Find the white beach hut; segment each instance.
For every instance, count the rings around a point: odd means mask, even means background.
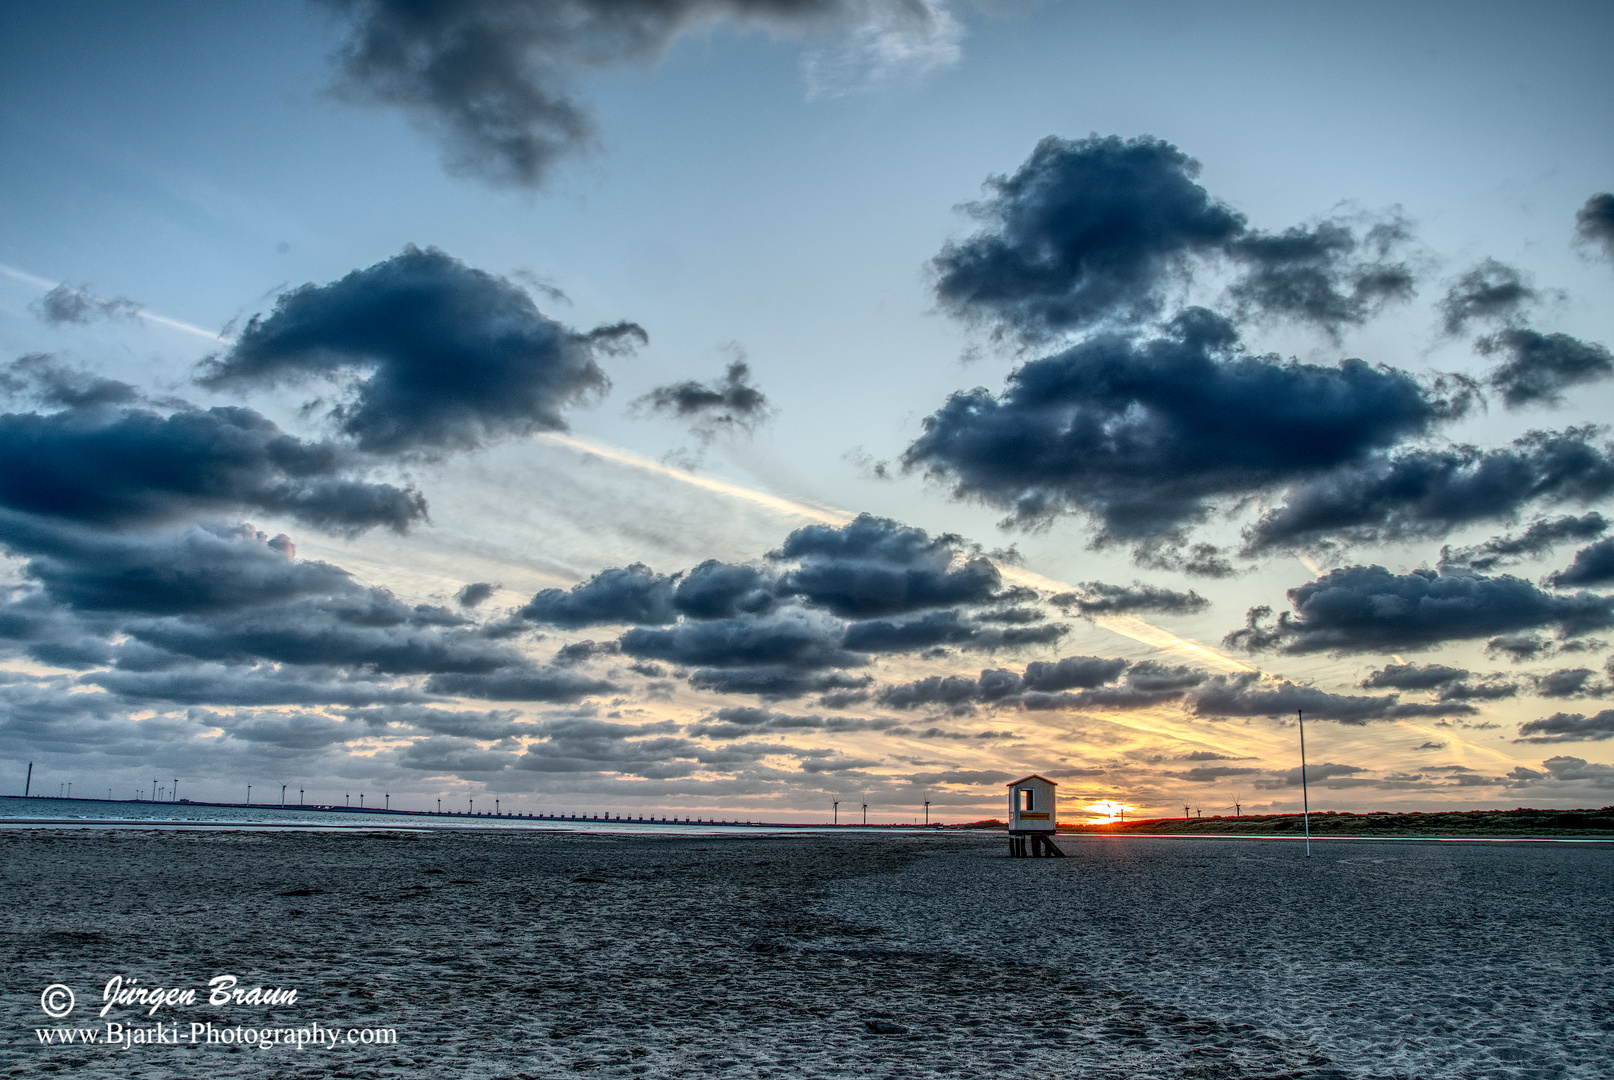
[[[1009,828],[1011,857],[1063,857],[1063,853],[1052,840],[1057,828],[1056,793],[1057,783],[1034,774],[1009,784],[1010,808]]]

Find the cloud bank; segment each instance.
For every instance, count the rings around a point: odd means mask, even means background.
[[[825,44],[809,61],[809,77],[817,94],[888,79],[907,71],[926,71],[956,61],[961,30],[944,5],[936,0],[466,0],[453,3],[412,3],[405,0],[321,0],[347,27],[350,34],[337,55],[336,95],[350,102],[401,109],[440,143],[448,169],[501,186],[535,188],[547,181],[560,161],[592,148],[598,140],[597,122],[575,86],[591,72],[654,63],[679,37],[724,24],[782,35],[817,37]]]
[[[438,250],[410,246],[397,256],[323,286],[308,284],[280,296],[268,317],[254,316],[229,352],[205,364],[198,381],[207,388],[234,389],[339,379],[346,396],[327,413],[333,424],[365,452],[383,454],[469,449],[501,437],[566,430],[564,411],[604,392],[611,383],[596,359],[649,340],[641,327],[624,321],[579,334],[542,315],[526,292],[510,281],[470,267]]]

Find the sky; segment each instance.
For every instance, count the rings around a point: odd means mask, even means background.
[[[1032,771],[1058,781],[1063,817],[1285,812],[1301,807],[1298,712],[1305,715],[1310,807],[1337,811],[1602,806],[1614,800],[1614,313],[1614,147],[1606,137],[1614,11],[1601,4],[1038,3],[1031,0],[510,0],[108,4],[0,6],[0,732],[0,785],[125,798],[177,779],[180,797],[231,802],[284,785],[310,802],[458,807],[483,798],[509,811],[818,820],[866,802],[872,821],[1002,817],[1006,785]]]

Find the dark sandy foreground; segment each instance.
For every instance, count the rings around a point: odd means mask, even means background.
[[[398,834],[63,831],[0,834],[5,990],[0,1075],[450,1077],[657,1076],[1314,1077],[1366,1075],[1331,1065],[1316,1043],[1159,1004],[1118,988],[1125,980],[1073,974],[981,944],[968,950],[887,933],[845,913],[861,892],[892,889],[891,871],[987,859],[1005,872],[1072,873],[1077,860],[1006,861],[1000,837],[854,835],[696,838],[490,833]],[[117,1049],[39,1044],[36,1027],[99,1027],[101,987],[114,974],[152,985],[202,988],[220,973],[235,973],[242,985],[298,989],[295,1005],[171,1008],[158,1017],[177,1026],[182,1044]],[[184,1045],[192,1022],[234,1027],[394,1028],[398,1045],[292,1049]],[[73,1015],[53,1022],[41,1013],[40,992],[50,983],[68,983],[79,999]],[[954,901],[928,877],[925,900],[933,919]],[[105,1019],[149,1026],[141,1010],[123,1007]]]
[[[1091,836],[1060,838],[1069,859],[1031,861],[1012,870],[970,854],[942,852],[889,874],[872,875],[829,897],[827,911],[881,927],[890,948],[908,942],[973,958],[1043,964],[1129,990],[1147,1000],[1311,1045],[1337,1069],[1357,1077],[1416,1077],[1431,1080],[1609,1080],[1614,1077],[1614,845],[1527,843],[1316,842],[1309,858],[1300,842]],[[1018,934],[1025,912],[1038,913],[1044,933]]]

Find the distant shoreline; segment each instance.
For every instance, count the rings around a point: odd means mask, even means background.
[[[182,820],[166,817],[105,818],[26,816],[0,811],[0,826],[17,824],[120,825],[183,825],[201,827],[357,828],[395,827],[400,828],[453,827],[457,822],[476,823],[480,828],[508,822],[508,827],[575,826],[647,826],[687,828],[756,828],[825,831],[933,831],[976,827],[906,822],[833,823],[819,822],[772,822],[759,819],[641,816],[608,813],[584,814],[401,810],[324,804],[236,803],[209,802],[181,799],[177,801],[10,795],[0,797],[0,805],[11,801],[46,806],[69,803],[138,808],[146,814],[221,810],[251,813],[339,815],[364,820],[348,823],[280,821]]]
[[[68,817],[63,815],[0,813],[0,826],[104,826],[320,828],[451,828],[462,822],[483,827],[503,825],[528,829],[552,825],[564,828],[630,826],[821,831],[992,832],[1008,828],[997,818],[963,823],[833,823],[588,814],[557,814],[398,810],[308,804],[171,802],[31,796],[25,800],[43,810],[64,803],[138,807],[147,813],[220,810],[288,814],[337,814],[349,820],[338,822],[197,820],[139,817]],[[1309,816],[1312,839],[1363,840],[1383,839],[1434,840],[1572,840],[1614,843],[1614,806],[1597,809],[1558,810],[1522,808],[1511,810],[1388,813],[1315,812]],[[1182,838],[1299,839],[1306,835],[1306,822],[1301,814],[1142,819],[1095,824],[1059,823],[1059,836],[1146,836]],[[4,801],[24,801],[21,796],[5,796]]]
[[[1310,835],[1315,839],[1388,839],[1405,838],[1458,839],[1577,839],[1614,841],[1614,808],[1563,810],[1520,808],[1509,810],[1387,813],[1316,812],[1309,816]],[[1059,825],[1060,834],[1197,836],[1210,834],[1238,837],[1302,837],[1307,829],[1303,814],[1291,814],[1146,819],[1089,825]]]

